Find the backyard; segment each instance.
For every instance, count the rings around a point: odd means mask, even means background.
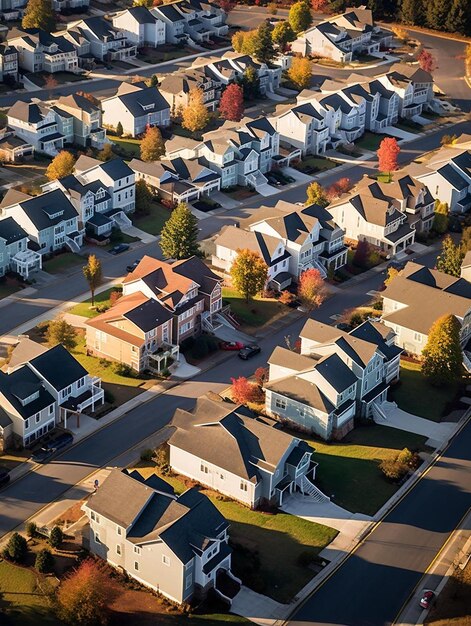
[[[57,273],[64,273],[73,268],[86,265],[86,260],[84,256],[70,252],[66,252],[55,255],[47,261],[43,261],[42,268],[45,271],[52,274]]]
[[[160,202],[153,201],[150,208],[150,213],[147,215],[143,215],[135,214],[133,218],[133,225],[142,230],[152,235],[159,235],[165,223],[170,218],[171,211],[159,203]]]
[[[233,557],[233,573],[242,578],[243,582],[256,591],[274,598],[280,602],[289,602],[298,591],[313,577],[314,573],[308,566],[302,564],[303,558],[309,555],[314,560],[318,553],[335,538],[337,531],[329,527],[311,522],[285,513],[270,514],[252,510],[228,498],[223,497],[208,489],[201,489],[213,502],[230,523],[229,535],[235,550]],[[192,483],[181,477],[162,477],[174,487],[177,494],[185,491]],[[147,463],[145,467],[138,470],[146,477],[159,470]]]
[[[393,456],[406,447],[412,451],[426,451],[430,449],[425,446],[426,437],[384,426],[372,425],[370,426],[358,426],[340,442],[327,443],[316,439],[304,437],[315,450],[313,458],[319,464],[316,475],[316,484],[334,503],[347,509],[352,512],[373,515],[398,490],[398,485],[386,479],[379,468],[379,462],[384,459]]]
[[[229,304],[231,308],[231,312],[242,325],[250,327],[259,327],[276,318],[288,313],[290,309],[273,298],[263,298],[258,296],[246,303],[244,299],[234,288],[224,287],[222,293],[224,304]]]
[[[91,298],[79,303],[69,310],[68,313],[81,316],[88,318],[93,318],[100,314],[97,310],[97,307],[107,307],[111,306],[110,297],[111,292],[116,291],[122,291],[122,288],[118,284],[95,295],[95,305],[92,309],[91,302]]]
[[[390,390],[390,399],[396,402],[399,408],[412,414],[438,422],[442,421],[453,409],[453,404],[460,390],[459,382],[446,387],[433,387],[422,374],[420,364],[401,360],[400,382]]]

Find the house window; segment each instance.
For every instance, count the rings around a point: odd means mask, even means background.
[[[419,333],[415,332],[414,335],[414,340],[420,343],[421,341],[422,343],[422,335]]]
[[[185,586],[185,590],[189,589],[191,587],[192,583],[192,578],[191,573],[190,575],[186,577]]]
[[[134,564],[134,569],[135,571],[139,571],[139,565],[137,561],[135,561]]]
[[[122,535],[122,531],[121,527],[118,526],[117,529],[117,533],[118,535]]]
[[[96,517],[94,512],[92,510],[91,513],[91,518],[94,522],[96,519]]]
[[[210,473],[209,472],[209,470],[208,466],[203,463],[201,463],[200,467],[200,471],[206,474]]]
[[[162,563],[168,566],[170,566],[170,558],[166,555],[162,555]]]
[[[240,489],[243,491],[247,492],[248,490],[248,486],[246,482],[245,481],[241,481],[240,485]]]
[[[100,517],[97,513],[96,515],[96,520],[97,524],[100,524]]]
[[[134,546],[134,553],[138,555],[142,554],[141,553],[141,548],[137,546]]]
[[[94,537],[95,543],[99,544],[100,543],[100,539],[98,531],[97,533],[96,531]]]
[[[41,418],[40,413],[36,413],[38,414],[35,414],[35,423],[39,423]]]
[[[29,419],[26,419],[24,423],[25,427],[25,430],[29,428]]]
[[[122,554],[121,550],[121,546],[120,545],[116,545],[116,552],[119,556],[120,555]]]
[[[275,408],[283,410],[286,410],[287,406],[287,402],[286,399],[282,398],[276,398],[275,401]]]
[[[54,406],[52,403],[49,407],[49,415],[51,415],[54,411]]]

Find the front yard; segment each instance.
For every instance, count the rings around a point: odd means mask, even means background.
[[[442,421],[453,409],[453,403],[459,393],[460,387],[459,382],[447,387],[435,387],[430,384],[422,374],[420,364],[407,361],[401,360],[400,382],[391,389],[390,395],[390,399],[396,402],[399,407],[405,411],[424,418],[437,422]]]
[[[165,223],[169,218],[172,212],[158,202],[153,201],[151,205],[149,215],[134,215],[133,220],[133,225],[142,230],[152,235],[159,236]]]
[[[290,309],[273,298],[263,298],[259,296],[252,300],[246,303],[244,298],[233,288],[223,287],[222,293],[223,299],[223,304],[230,304],[231,311],[243,326],[254,327],[259,327],[278,317],[288,313]]]
[[[20,284],[16,280],[7,278],[0,281],[0,299],[7,297],[15,293],[21,289]]]
[[[314,559],[319,552],[335,538],[337,531],[329,527],[311,522],[285,513],[270,514],[252,510],[226,497],[220,495],[206,488],[201,489],[207,495],[230,523],[229,536],[234,547],[233,562],[233,572],[242,579],[244,583],[257,592],[270,596],[280,602],[289,602],[300,589],[313,577],[314,573],[310,568],[302,564],[303,555],[311,555]],[[192,483],[180,476],[162,477],[174,487],[176,493],[183,493]],[[146,477],[159,470],[152,465],[140,463],[139,471]]]
[[[117,152],[123,157],[136,158],[140,158],[140,146],[141,142],[139,139],[131,138],[120,137],[113,135],[108,132],[106,137],[118,148]]]
[[[117,285],[95,295],[95,305],[92,309],[91,302],[91,298],[79,303],[69,310],[68,313],[81,316],[88,318],[93,318],[100,314],[96,307],[108,307],[111,305],[110,300],[110,294],[114,291],[120,291],[122,290],[121,286]]]
[[[47,261],[43,261],[42,268],[45,271],[52,274],[59,273],[64,273],[73,268],[86,265],[87,261],[83,256],[70,252],[66,252],[54,256]]]
[[[310,157],[305,158],[295,166],[299,171],[304,172],[308,174],[332,169],[338,166],[339,164],[329,159],[317,156]]]
[[[386,134],[378,134],[368,131],[366,131],[361,138],[355,141],[355,145],[359,148],[365,150],[371,151],[375,151],[378,149],[380,144],[383,139],[390,136]]]
[[[436,602],[427,616],[424,623],[428,626],[471,626],[471,595],[470,591],[471,583],[471,561],[467,565],[463,570],[456,568],[449,578],[445,587],[438,597]]]
[[[340,442],[327,443],[313,438],[303,437],[316,450],[312,458],[319,463],[316,475],[316,484],[334,503],[347,509],[352,512],[374,515],[397,490],[399,485],[387,480],[378,466],[383,459],[395,456],[401,450],[406,447],[412,451],[425,451],[430,449],[425,446],[426,437],[384,426],[372,425],[370,426],[358,426]]]

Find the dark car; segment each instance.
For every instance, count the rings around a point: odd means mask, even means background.
[[[117,255],[129,250],[130,246],[127,244],[122,243],[115,246],[109,250],[109,253],[113,255]]]
[[[34,462],[39,463],[44,463],[55,453],[69,444],[73,442],[73,438],[72,434],[66,432],[60,434],[46,442],[40,449],[33,453],[31,458]]]
[[[133,263],[126,266],[126,271],[129,272],[133,272],[139,264],[140,263],[140,259],[138,259],[133,262]]]
[[[257,345],[256,344],[252,344],[246,346],[239,351],[238,355],[241,359],[246,360],[247,360],[252,357],[261,352],[261,348]]]
[[[435,596],[434,592],[430,590],[423,590],[420,601],[420,606],[425,609],[428,609],[431,605],[434,600]]]
[[[0,467],[0,487],[6,485],[10,480],[10,476],[9,472],[6,468]]]
[[[55,450],[53,449],[49,449],[45,447],[41,447],[41,448],[33,453],[31,457],[31,460],[36,463],[46,463],[47,460],[54,454]]]
[[[345,332],[349,332],[351,330],[351,326],[349,324],[342,322],[335,324],[334,327],[340,330]]]

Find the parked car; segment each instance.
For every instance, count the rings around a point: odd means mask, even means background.
[[[348,332],[352,329],[350,325],[346,323],[342,322],[335,324],[334,327],[342,331]]]
[[[431,605],[435,598],[435,593],[431,590],[423,590],[420,601],[420,606],[425,609],[428,609]]]
[[[250,344],[241,349],[238,354],[239,358],[244,359],[242,360],[247,360],[260,353],[261,352],[261,348],[256,344]]]
[[[140,259],[136,259],[133,263],[126,266],[126,271],[131,272],[133,272],[139,264],[140,263]]]
[[[0,467],[0,487],[6,485],[10,480],[10,476],[9,472],[6,468],[2,467]]]
[[[241,342],[221,342],[220,341],[219,346],[221,350],[232,351],[238,351],[244,348],[245,346],[246,345]]]
[[[73,442],[73,438],[72,433],[64,432],[51,439],[43,445],[40,449],[33,453],[31,458],[34,462],[39,463],[44,463],[55,453],[69,444]]]
[[[112,248],[108,252],[113,255],[117,255],[129,250],[130,246],[127,244],[122,243],[117,245],[116,245]]]

